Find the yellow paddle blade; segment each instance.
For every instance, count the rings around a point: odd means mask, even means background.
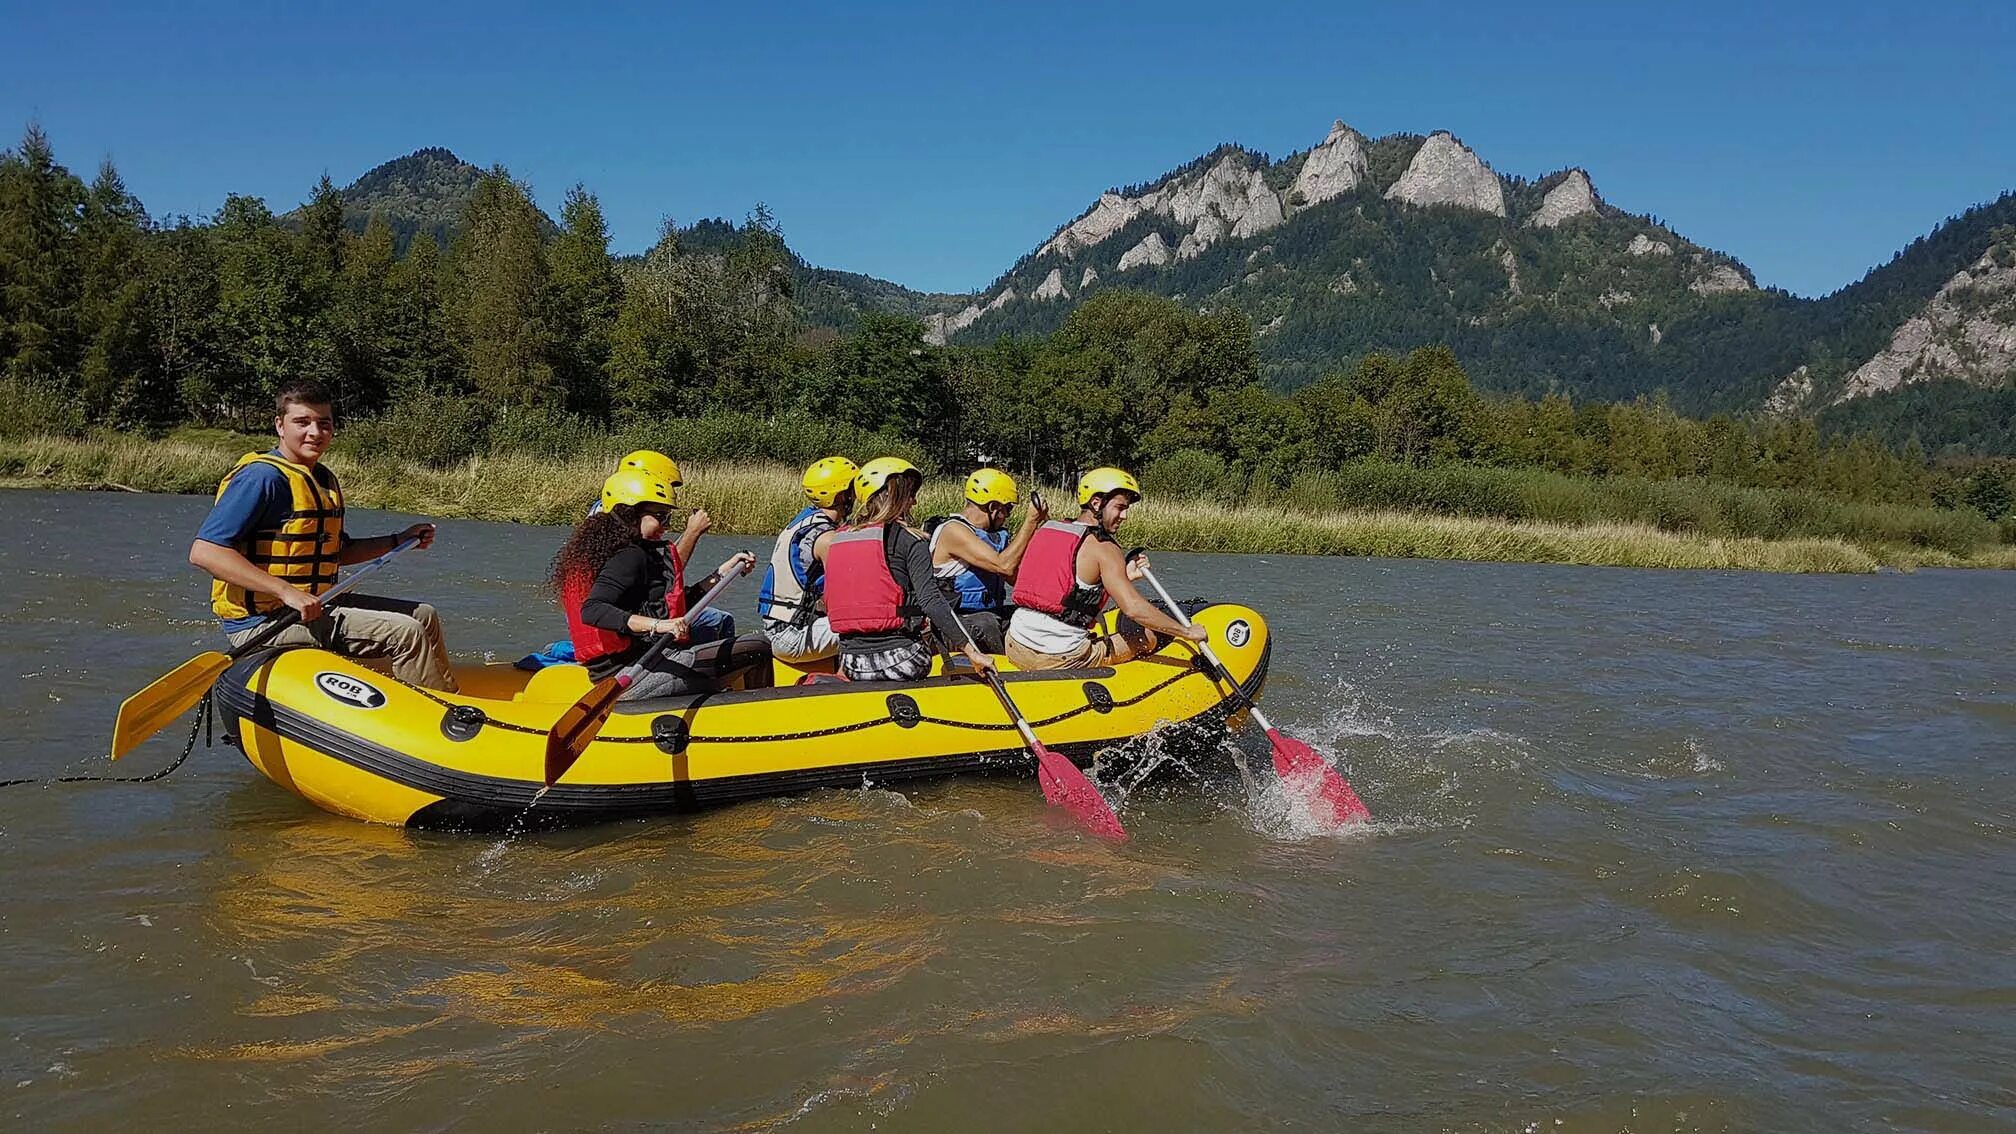
[[[198,703],[216,680],[232,664],[232,657],[220,652],[210,651],[189,660],[124,701],[118,713],[111,746],[111,758],[117,760]]]

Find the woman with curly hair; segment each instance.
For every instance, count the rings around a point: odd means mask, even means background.
[[[555,557],[548,577],[568,622],[576,658],[597,682],[633,664],[647,650],[646,635],[671,634],[676,642],[691,642],[693,627],[687,615],[688,604],[728,573],[754,563],[748,552],[738,552],[708,578],[688,588],[683,577],[683,561],[664,547],[673,489],[666,481],[635,469],[621,469],[604,483],[602,511],[582,519]],[[623,701],[715,690],[731,672],[762,661],[758,676],[767,677],[768,645],[760,634],[669,649],[660,653],[622,694]]]

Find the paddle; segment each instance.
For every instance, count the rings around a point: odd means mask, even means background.
[[[599,682],[567,709],[548,733],[544,779],[545,786],[550,787],[574,765],[600,732],[624,691],[633,684],[648,663],[675,641],[671,634],[663,634],[633,663],[620,672]],[[735,580],[753,570],[753,560],[745,560],[740,570],[724,576],[684,613],[688,617],[706,608]]]
[[[1279,778],[1295,795],[1308,800],[1312,809],[1327,810],[1334,825],[1369,820],[1370,813],[1349,784],[1328,761],[1303,742],[1284,735],[1271,724],[1259,708],[1220,663],[1207,642],[1194,643],[1208,665],[1213,681],[1222,679],[1268,735],[1273,748],[1273,764]],[[1188,616],[1151,572],[1144,569],[1143,574],[1173,616],[1185,626],[1191,625]]]
[[[1074,763],[1042,745],[1008,693],[999,674],[988,668],[983,675],[1037,760],[1039,783],[1047,802],[1064,810],[1095,836],[1123,842],[1128,836],[1116,815],[1093,784]],[[970,631],[955,617],[968,643],[978,646]]]
[[[110,756],[116,761],[200,701],[215,681],[233,662],[264,645],[283,630],[301,621],[299,612],[290,608],[268,619],[254,636],[227,652],[210,651],[194,657],[124,701],[116,718]],[[319,596],[326,604],[418,542],[417,537],[402,541],[381,555],[351,569],[344,579]]]

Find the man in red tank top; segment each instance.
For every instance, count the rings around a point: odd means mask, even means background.
[[[1117,468],[1096,468],[1079,481],[1077,496],[1081,511],[1075,523],[1046,522],[1032,540],[1022,560],[1013,597],[1016,610],[1006,634],[1006,654],[1020,669],[1082,668],[1114,664],[1156,649],[1161,635],[1203,642],[1207,633],[1200,627],[1182,625],[1148,601],[1133,584],[1149,566],[1144,556],[1128,563],[1113,535],[1141,495],[1136,478]],[[1110,601],[1122,614],[1115,633],[1096,633],[1102,609]]]

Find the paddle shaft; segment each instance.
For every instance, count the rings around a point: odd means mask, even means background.
[[[326,602],[348,591],[364,578],[382,567],[398,555],[418,543],[418,537],[413,537],[400,542],[382,554],[355,567],[339,582],[317,597]],[[253,636],[229,651],[229,657],[236,659],[264,645],[283,630],[301,621],[300,612],[290,607],[283,612],[268,618]]]
[[[1273,727],[1257,705],[1238,683],[1232,679],[1209,645],[1208,641],[1193,643],[1213,669],[1213,679],[1222,677],[1234,696],[1244,704],[1256,722],[1265,730],[1271,731]],[[1150,584],[1172,615],[1186,628],[1192,624],[1187,615],[1151,571],[1144,569],[1143,576]]]
[[[1025,741],[1032,748],[1038,747],[1040,743],[1027,721],[1008,693],[998,673],[990,668],[983,672],[987,683],[1001,703]],[[977,641],[955,611],[954,620],[958,625],[966,642],[977,651],[979,647]]]

